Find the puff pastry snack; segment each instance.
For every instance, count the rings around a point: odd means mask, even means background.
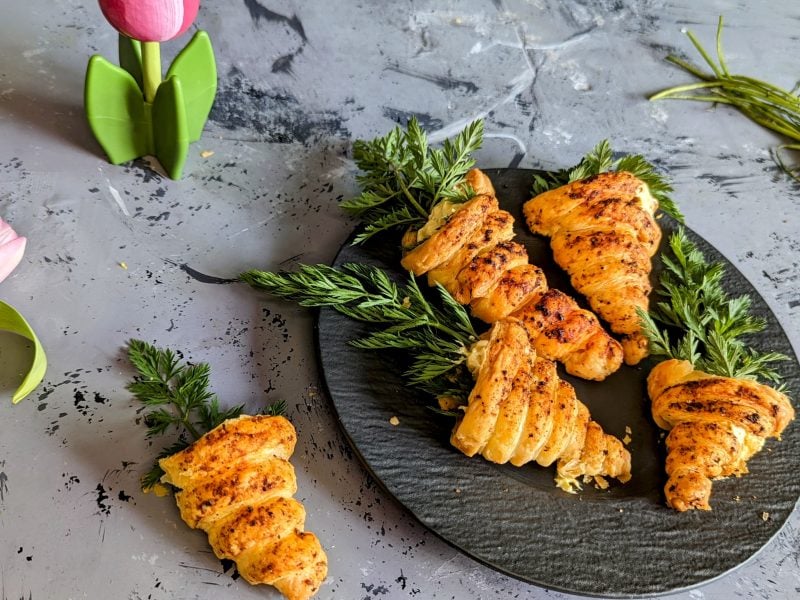
[[[574,288],[586,297],[593,311],[608,323],[613,332],[621,335],[625,361],[632,366],[648,355],[648,343],[641,331],[637,309],[647,312],[649,306],[651,259],[657,250],[661,239],[661,231],[654,216],[659,204],[650,193],[647,185],[629,172],[620,171],[603,173],[539,194],[524,204],[523,212],[530,230],[549,237],[555,262],[569,274]]]
[[[314,533],[304,531],[305,511],[303,505],[292,497],[297,488],[294,470],[289,460],[296,443],[296,433],[290,422],[282,416],[244,416],[226,421],[185,449],[158,462],[166,474],[161,480],[179,488],[176,498],[182,519],[191,527],[207,532],[210,545],[218,558],[234,560],[241,576],[251,584],[267,583],[274,586],[290,600],[306,600],[315,594],[327,575],[327,557]]]
[[[697,370],[687,361],[671,359],[657,364],[648,376],[647,385],[652,404],[652,414],[658,426],[669,431],[666,441],[667,450],[666,469],[668,478],[665,488],[667,505],[679,511],[694,509],[709,510],[713,479],[748,473],[747,460],[762,448],[767,437],[778,438],[795,414],[788,397],[768,386],[746,379],[716,376]]]
[[[623,483],[631,478],[630,454],[618,439],[603,432],[602,428],[590,418],[588,409],[577,399],[573,387],[558,377],[554,362],[539,357],[530,342],[526,327],[519,319],[506,318],[494,323],[492,327],[471,350],[468,364],[476,379],[462,417],[458,419],[451,436],[451,444],[468,456],[478,454],[495,463],[510,463],[518,467],[533,461],[545,467],[556,462],[556,484],[567,492],[580,487],[579,478],[595,478],[601,485],[605,485],[604,477],[616,478]]]

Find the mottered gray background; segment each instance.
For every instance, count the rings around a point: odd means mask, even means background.
[[[478,116],[486,120],[486,141],[478,156],[480,166],[557,168],[570,165],[604,137],[617,149],[644,154],[670,176],[688,224],[742,270],[772,308],[796,349],[800,343],[800,188],[777,171],[769,150],[783,140],[729,110],[697,103],[647,102],[647,94],[691,79],[663,59],[670,52],[697,58],[683,30],[690,27],[711,49],[718,14],[726,16],[725,44],[729,68],[791,88],[798,77],[800,6],[792,2],[715,2],[509,0],[324,2],[261,0],[203,3],[195,25],[211,35],[218,63],[219,91],[204,136],[192,146],[182,181],[170,181],[143,159],[119,167],[106,163],[82,116],[82,87],[87,60],[94,52],[115,59],[116,35],[94,2],[83,0],[31,0],[0,5],[0,215],[29,240],[22,265],[0,287],[0,297],[21,309],[37,330],[50,358],[46,380],[28,399],[13,407],[7,399],[31,349],[11,335],[0,335],[0,599],[279,598],[271,588],[249,586],[213,556],[202,533],[185,528],[171,499],[141,494],[137,480],[160,446],[147,442],[139,408],[123,388],[132,375],[122,347],[133,336],[184,351],[187,358],[211,362],[213,386],[225,404],[244,403],[253,411],[282,398],[300,435],[294,459],[309,529],[318,534],[329,553],[330,571],[319,598],[569,598],[497,573],[465,556],[422,527],[366,474],[342,436],[322,385],[314,351],[311,314],[234,284],[214,283],[252,267],[275,269],[294,264],[330,261],[355,224],[337,209],[337,201],[356,193],[352,140],[379,135],[414,115],[438,142]],[[800,596],[800,519],[796,510],[780,534],[746,565],[714,582],[673,597],[682,599],[793,598]],[[189,38],[164,45],[165,61]]]

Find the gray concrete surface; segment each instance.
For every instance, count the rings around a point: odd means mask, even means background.
[[[51,364],[44,383],[29,399],[13,407],[8,400],[14,366],[28,349],[8,336],[0,338],[4,375],[0,411],[0,592],[1,600],[223,598],[278,598],[277,592],[233,578],[211,554],[204,535],[183,526],[172,500],[140,493],[137,479],[158,448],[145,439],[138,408],[123,387],[132,374],[121,350],[129,337],[142,337],[212,364],[214,387],[225,403],[245,403],[253,410],[283,398],[301,437],[294,461],[309,522],[329,550],[330,574],[318,597],[328,599],[393,598],[568,598],[497,573],[465,557],[419,525],[368,477],[347,446],[321,388],[308,314],[234,285],[203,285],[180,266],[225,278],[250,267],[277,268],[294,257],[305,262],[330,261],[353,226],[336,205],[356,190],[349,150],[352,140],[376,135],[416,114],[438,141],[477,116],[486,118],[487,140],[478,157],[482,166],[562,167],[570,164],[606,136],[619,148],[643,153],[670,174],[688,224],[720,250],[758,287],[797,349],[800,344],[800,188],[776,171],[768,150],[782,140],[727,109],[692,103],[647,103],[645,94],[689,79],[662,59],[673,50],[695,57],[681,29],[689,27],[711,46],[718,13],[727,16],[726,52],[730,68],[792,88],[797,77],[799,6],[796,2],[507,0],[360,2],[252,0],[203,4],[196,24],[211,34],[219,66],[219,94],[204,136],[191,150],[182,181],[167,180],[141,161],[117,167],[106,163],[81,114],[85,62],[96,51],[114,59],[116,38],[94,2],[83,0],[0,2],[0,215],[30,240],[26,256],[13,276],[0,285],[0,297],[22,309],[40,334]],[[719,580],[673,597],[682,599],[800,598],[800,518],[796,511],[779,536],[749,563]]]

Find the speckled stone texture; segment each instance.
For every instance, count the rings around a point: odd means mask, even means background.
[[[219,95],[203,137],[191,150],[181,182],[168,181],[142,160],[116,168],[105,161],[82,116],[82,88],[87,59],[95,52],[114,59],[117,37],[94,2],[83,0],[0,2],[0,215],[30,240],[22,265],[0,287],[0,297],[21,309],[40,334],[51,364],[38,392],[17,406],[0,405],[0,599],[278,598],[272,589],[250,587],[213,556],[202,533],[185,528],[171,499],[141,494],[137,480],[160,446],[145,441],[140,412],[123,387],[132,374],[121,348],[133,336],[185,351],[187,358],[211,362],[213,385],[225,404],[246,403],[251,411],[283,398],[300,437],[295,457],[300,498],[308,511],[307,528],[318,534],[330,555],[330,574],[318,597],[326,599],[487,599],[568,597],[495,572],[440,541],[379,488],[356,459],[323,392],[313,341],[312,314],[234,284],[211,283],[199,273],[225,280],[250,267],[274,269],[300,262],[330,262],[355,225],[338,210],[336,201],[356,193],[351,141],[376,135],[415,114],[438,141],[478,116],[486,118],[487,140],[478,155],[481,166],[557,168],[572,164],[598,141],[609,136],[616,147],[644,154],[671,176],[688,224],[736,266],[764,297],[795,349],[800,343],[799,188],[778,172],[768,150],[784,141],[727,109],[680,102],[647,103],[646,94],[690,79],[662,59],[669,51],[696,57],[681,29],[689,26],[711,47],[718,14],[726,14],[726,52],[730,68],[792,88],[797,77],[799,5],[787,0],[772,3],[632,1],[510,1],[331,2],[252,0],[204,2],[196,24],[211,33],[219,64]],[[800,519],[796,510],[780,533],[750,564],[676,599],[795,598],[800,594]],[[0,355],[0,390],[8,397],[29,348],[3,334]],[[166,60],[186,41],[178,40],[163,47]]]

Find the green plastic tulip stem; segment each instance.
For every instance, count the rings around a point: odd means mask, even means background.
[[[144,92],[146,102],[151,103],[154,101],[157,89],[162,81],[160,46],[160,42],[142,42],[142,61]]]
[[[155,155],[171,179],[180,179],[190,143],[200,138],[215,97],[217,82],[217,73],[213,49],[207,32],[198,31],[174,59],[162,81],[159,44],[133,40],[119,34],[119,67],[98,55],[92,56],[87,67],[84,91],[84,102],[87,119],[94,135],[113,164],[120,164],[145,155]]]

